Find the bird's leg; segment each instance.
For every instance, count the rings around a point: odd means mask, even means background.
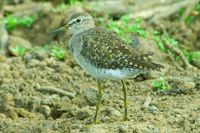
[[[97,123],[97,120],[100,110],[102,99],[102,93],[101,82],[98,78],[97,80],[98,90],[98,96],[96,105],[96,109],[95,116],[93,122],[93,123]]]
[[[122,79],[121,81],[123,86],[124,100],[123,98],[124,102],[124,118],[122,119],[127,120],[128,120],[128,116],[126,115],[128,115],[127,110],[127,88],[125,83]]]

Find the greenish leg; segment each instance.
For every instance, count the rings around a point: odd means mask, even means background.
[[[128,115],[127,110],[127,88],[125,83],[122,79],[121,81],[123,85],[124,101],[124,118],[123,118],[125,121],[128,120],[128,116],[126,115]]]
[[[98,97],[96,105],[96,109],[95,116],[93,122],[93,123],[97,123],[97,120],[100,110],[102,99],[102,93],[101,82],[98,78],[97,80],[98,90]]]

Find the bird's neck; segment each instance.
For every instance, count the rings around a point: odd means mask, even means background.
[[[79,35],[83,33],[88,31],[89,30],[93,29],[95,27],[91,27],[89,28],[84,28],[77,30],[73,32],[73,36]]]

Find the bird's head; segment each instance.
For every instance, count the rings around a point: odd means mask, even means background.
[[[56,29],[49,33],[50,35],[60,33],[58,32],[64,31],[69,29],[74,35],[85,31],[90,29],[94,27],[95,27],[94,20],[92,16],[90,14],[86,13],[77,13],[73,15],[72,15],[65,25],[57,29]]]

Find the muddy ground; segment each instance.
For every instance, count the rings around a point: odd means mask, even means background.
[[[122,85],[117,81],[104,81],[103,89],[104,93],[103,99],[103,103],[98,124],[91,124],[95,111],[95,103],[97,95],[97,87],[95,79],[89,75],[75,62],[70,54],[66,49],[65,54],[65,59],[61,61],[56,60],[40,50],[32,52],[28,52],[22,57],[6,56],[8,57],[1,56],[0,61],[0,132],[5,133],[69,133],[76,133],[80,132],[91,133],[183,133],[200,133],[200,70],[196,65],[185,69],[179,61],[175,61],[171,55],[160,51],[157,46],[150,43],[151,48],[157,52],[155,59],[166,67],[160,72],[151,72],[150,74],[138,76],[136,79],[131,79],[126,81],[128,89],[128,107],[129,121],[123,121],[123,100]],[[75,9],[63,12],[52,12],[48,10],[41,13],[38,20],[29,28],[17,28],[10,32],[8,36],[16,36],[29,42],[31,45],[30,47],[54,41],[63,43],[67,39],[60,35],[54,38],[47,36],[47,31],[58,26],[64,16],[68,13],[70,14]],[[187,48],[199,50],[199,38],[200,31],[195,27],[200,24],[198,20],[193,26],[180,28],[178,24],[165,18],[164,25],[169,33],[181,41]],[[152,81],[164,77],[168,82],[172,88],[171,90],[161,91],[154,90],[151,85]],[[64,43],[63,48],[67,47]],[[82,10],[77,7],[76,10]],[[190,33],[188,36],[186,33]]]

